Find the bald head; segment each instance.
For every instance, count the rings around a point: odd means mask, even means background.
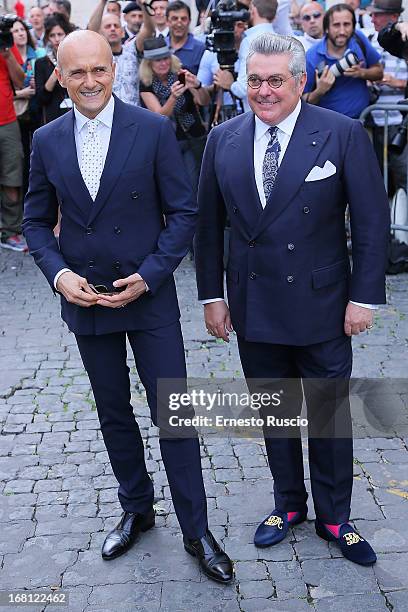
[[[67,89],[70,98],[80,112],[91,119],[97,116],[108,103],[111,98],[115,72],[111,48],[107,41],[99,34],[88,30],[83,31],[76,31],[67,36],[60,45],[58,49],[56,74],[61,85]]]
[[[106,13],[103,17],[101,21],[100,33],[107,41],[114,52],[120,52],[122,45],[121,41],[124,34],[121,23],[120,18],[116,14],[112,13]]]
[[[100,57],[105,63],[112,64],[112,52],[110,47],[104,37],[97,33],[89,30],[77,30],[68,35],[59,45],[57,56],[57,61],[60,73],[66,69],[66,65],[85,60],[90,57]]]
[[[300,13],[300,17],[303,31],[312,37],[318,39],[323,37],[323,21],[324,9],[317,1],[313,1],[305,4],[301,7]]]

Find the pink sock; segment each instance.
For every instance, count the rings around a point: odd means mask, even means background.
[[[324,524],[327,529],[337,538],[339,537],[339,529],[340,531],[341,524],[333,524],[335,525],[329,524]]]
[[[297,512],[287,512],[287,517],[289,523],[295,516],[296,516]]]

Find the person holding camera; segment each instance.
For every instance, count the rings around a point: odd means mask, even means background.
[[[27,251],[27,245],[21,233],[22,211],[21,193],[23,161],[23,152],[20,131],[13,103],[14,92],[12,88],[21,89],[24,83],[24,72],[18,62],[17,50],[13,46],[13,38],[11,32],[12,22],[0,17],[0,134],[0,195],[2,228],[0,245],[4,248],[22,252]]]
[[[380,62],[381,57],[368,40],[361,32],[356,32],[356,18],[353,10],[348,4],[338,4],[331,7],[324,16],[323,25],[325,34],[323,40],[308,50],[306,54],[307,64],[307,80],[304,99],[308,102],[343,114],[353,118],[358,118],[363,110],[370,104],[370,93],[366,81],[380,81],[383,77],[383,68]]]
[[[197,77],[187,70],[181,70],[182,65],[179,59],[172,54],[164,38],[159,37],[144,40],[144,56],[140,68],[140,96],[146,108],[152,111],[168,117],[172,120],[186,169],[195,195],[197,191],[201,162],[206,140],[206,130],[202,122],[196,105],[203,106],[209,104],[210,98],[206,89],[202,87]]]

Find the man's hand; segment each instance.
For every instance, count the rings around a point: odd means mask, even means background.
[[[62,273],[58,279],[56,287],[57,291],[61,293],[65,297],[68,302],[84,307],[89,307],[97,304],[98,297],[91,289],[86,279],[73,272],[69,271]]]
[[[229,70],[223,70],[220,68],[215,74],[213,80],[214,84],[221,88],[225,90],[230,90],[231,86],[234,81],[234,77]]]
[[[344,76],[354,78],[359,78],[365,80],[367,79],[366,73],[366,69],[361,64],[356,64],[348,68],[344,71]]]
[[[0,56],[2,56],[6,61],[10,58],[11,54],[11,52],[9,48],[3,48],[1,49],[0,50]]]
[[[326,66],[319,78],[318,74],[316,69],[316,87],[315,91],[322,96],[330,90],[334,84],[336,79],[334,75],[330,70],[330,66]]]
[[[373,313],[372,309],[367,308],[353,304],[350,301],[347,306],[345,314],[344,331],[347,336],[356,335],[369,329],[373,326]]]
[[[126,287],[126,289],[122,292],[112,296],[99,294],[97,302],[98,305],[112,308],[117,308],[125,306],[129,303],[137,300],[140,296],[146,292],[146,284],[142,277],[137,272],[125,278],[114,281],[113,285],[117,288]]]
[[[408,39],[408,23],[406,22],[400,22],[395,25],[395,29],[399,31],[400,32],[402,41],[407,41]]]
[[[208,333],[213,336],[218,338],[222,338],[224,341],[229,342],[229,332],[233,332],[229,309],[224,301],[218,301],[204,305],[204,313],[205,323]]]
[[[384,85],[388,85],[389,87],[401,89],[405,89],[407,82],[406,80],[402,79],[395,78],[395,77],[388,73],[384,73],[383,79],[378,83],[377,81],[377,84]]]

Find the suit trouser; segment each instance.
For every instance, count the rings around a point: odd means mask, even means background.
[[[299,379],[297,392],[293,394],[293,382],[289,387],[292,393],[290,405],[285,405],[291,417],[300,415],[303,398],[300,378],[302,379],[309,420],[309,462],[312,493],[316,515],[326,523],[337,524],[349,521],[353,476],[353,451],[351,421],[348,393],[348,381],[351,375],[352,362],[351,339],[344,336],[327,342],[306,346],[291,346],[249,342],[238,336],[238,345],[244,373],[247,379]],[[264,427],[266,449],[270,468],[274,481],[274,494],[276,508],[282,511],[298,511],[304,508],[308,497],[305,487],[300,430],[295,438],[268,437]],[[311,423],[328,419],[332,428],[336,422],[332,415],[341,413],[341,431],[347,433],[342,437],[311,437]],[[330,379],[327,386],[320,379]]]
[[[179,321],[171,325],[153,330],[122,332],[97,336],[77,335],[76,339],[83,362],[92,386],[103,436],[113,471],[119,483],[118,496],[123,509],[132,512],[146,513],[152,507],[154,495],[152,482],[146,470],[143,441],[130,402],[130,390],[129,369],[126,362],[126,335],[129,340],[134,355],[137,370],[145,389],[153,423],[157,425],[157,381],[161,378],[186,379],[185,355]],[[189,538],[202,537],[207,529],[207,514],[206,499],[202,475],[199,442],[197,438],[160,439],[160,448],[177,517],[184,535]]]

